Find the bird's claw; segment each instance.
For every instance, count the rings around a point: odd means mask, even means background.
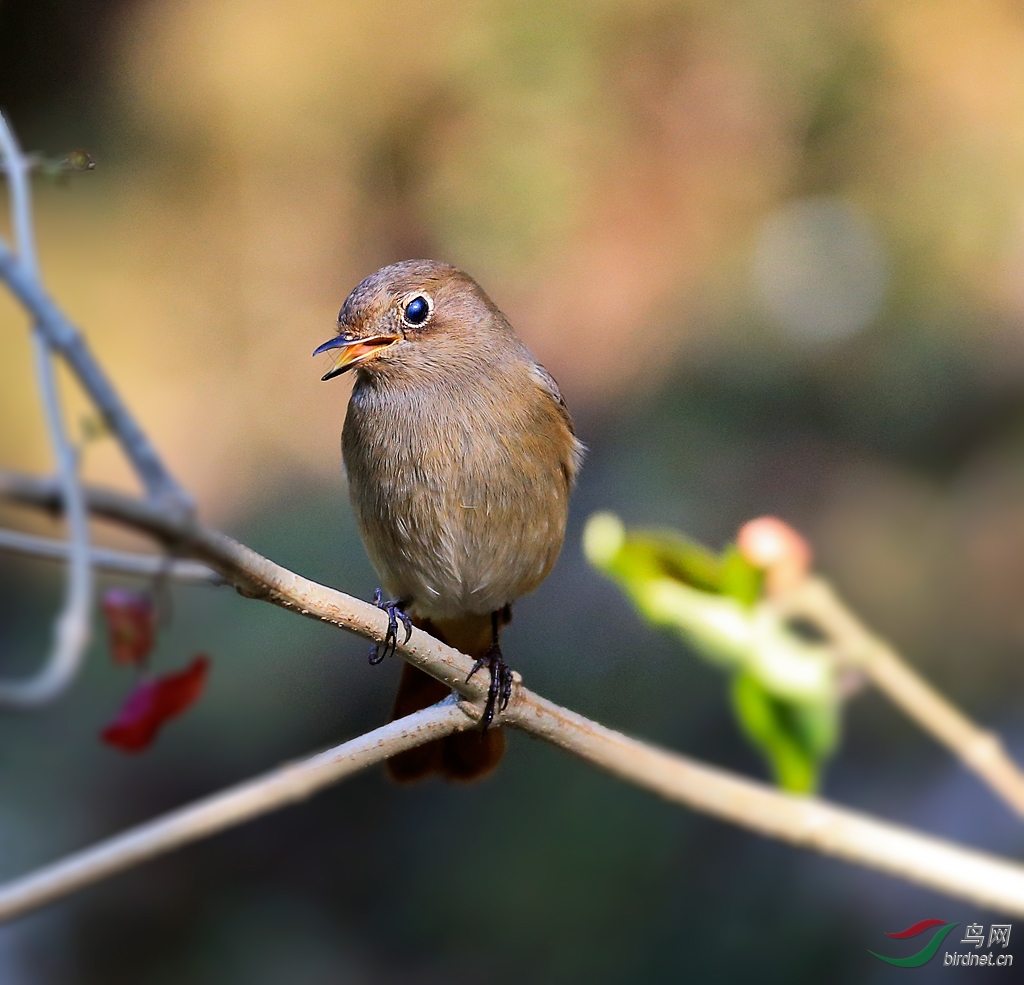
[[[373,604],[388,613],[389,620],[384,640],[381,644],[373,644],[369,656],[369,664],[374,665],[379,664],[385,657],[394,655],[397,650],[398,642],[398,621],[401,620],[405,629],[405,638],[403,643],[407,643],[412,635],[413,626],[410,618],[402,609],[403,602],[399,600],[384,601],[382,592],[379,588],[374,593]]]
[[[496,709],[499,713],[506,709],[512,694],[513,676],[511,669],[504,662],[500,648],[496,641],[484,656],[477,659],[466,679],[467,683],[483,666],[487,665],[490,673],[490,681],[485,708],[480,720],[481,731],[486,731],[493,721]]]

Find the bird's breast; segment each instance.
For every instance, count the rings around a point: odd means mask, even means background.
[[[568,502],[570,465],[576,442],[553,398],[526,376],[519,386],[508,380],[469,381],[464,387],[451,380],[431,386],[391,386],[372,380],[356,381],[343,430],[343,453],[353,506],[368,553],[386,588],[423,616],[440,619],[492,612],[535,588],[550,571],[563,542]]]

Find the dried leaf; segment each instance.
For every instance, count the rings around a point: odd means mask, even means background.
[[[156,632],[156,616],[154,602],[150,595],[123,588],[112,588],[103,594],[102,609],[107,626],[111,656],[115,663],[125,665],[141,665],[154,647]]]

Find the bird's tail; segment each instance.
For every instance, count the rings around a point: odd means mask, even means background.
[[[485,732],[475,729],[450,735],[390,757],[386,764],[389,775],[398,782],[412,782],[436,772],[451,780],[469,781],[485,776],[495,769],[504,753],[505,737],[502,728],[492,728]],[[486,655],[493,640],[490,615],[451,622],[439,623],[413,617],[413,621],[418,627],[475,658]],[[440,701],[450,693],[448,687],[414,666],[405,663],[391,718],[395,720]]]

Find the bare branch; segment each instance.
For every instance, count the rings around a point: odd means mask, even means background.
[[[191,518],[165,513],[159,504],[140,499],[106,488],[87,486],[85,492],[87,507],[92,515],[114,521],[147,534],[163,544],[170,546],[187,541],[182,532],[192,529]],[[53,478],[27,475],[0,468],[0,497],[21,505],[41,509],[55,516],[61,515],[62,498],[59,484]]]
[[[839,659],[845,664],[860,670],[895,704],[922,728],[944,745],[1022,817],[1024,813],[1024,774],[1010,756],[997,735],[976,725],[911,668],[889,645],[873,635],[840,600],[828,584],[818,577],[806,579],[790,592],[774,601],[773,605],[783,617],[801,616],[818,624],[829,636]]]
[[[94,547],[89,552],[90,564],[96,569],[111,573],[151,578],[164,577],[187,583],[203,583],[217,586],[227,584],[222,577],[206,565],[193,561],[174,559],[155,554],[139,554]],[[0,527],[0,550],[26,557],[66,562],[70,554],[67,542],[22,533]]]
[[[49,296],[36,275],[34,267],[24,256],[16,256],[4,242],[0,239],[0,277],[33,318],[37,329],[51,348],[57,351],[67,360],[77,378],[99,410],[110,429],[119,441],[150,496],[172,512],[188,516],[194,510],[192,498],[169,473],[149,439],[141,429],[87,346],[85,339]],[[11,169],[10,162],[21,158],[5,147],[5,158],[12,176],[18,168]],[[0,127],[14,140],[5,124]]]
[[[46,422],[60,483],[70,540],[70,553],[64,606],[54,625],[54,640],[49,654],[40,669],[30,677],[12,681],[0,680],[0,703],[15,707],[31,707],[49,702],[61,695],[79,671],[91,635],[92,573],[89,561],[89,527],[78,471],[77,456],[65,432],[59,398],[48,346],[37,322],[32,329],[33,356]],[[31,163],[23,156],[15,136],[0,113],[0,147],[10,192],[12,219],[20,262],[29,274],[38,281],[38,267],[35,251],[29,180]]]
[[[578,755],[610,773],[668,799],[772,837],[878,870],[1005,913],[1024,914],[1024,866],[815,799],[801,798],[651,746],[601,726],[521,688],[502,720]],[[345,744],[170,813],[0,887],[0,920],[10,919],[154,857],[292,803],[387,757],[475,724],[452,698],[442,703],[375,730]]]
[[[621,778],[672,800],[760,833],[897,876],[962,899],[974,901],[1003,912],[1024,914],[1024,867],[1015,862],[967,848],[813,798],[801,798],[651,746],[608,729],[527,691],[516,674],[512,700],[498,722],[512,725],[571,751]],[[244,594],[264,599],[380,642],[386,630],[387,615],[376,607],[310,581],[274,563],[223,534],[203,528],[194,521],[177,521],[161,514],[154,506],[108,490],[86,489],[87,503],[99,514],[150,534],[208,562]],[[477,717],[482,709],[484,683],[465,680],[473,660],[415,628],[409,642],[397,648],[403,657],[469,699],[461,706]],[[53,482],[0,472],[0,496],[49,509],[60,506]]]
[[[389,616],[373,605],[314,582],[284,568],[224,534],[202,526],[196,520],[168,515],[157,505],[107,489],[86,486],[86,501],[92,513],[156,537],[178,554],[204,560],[243,595],[265,600],[312,619],[327,622],[377,642],[383,641]],[[416,628],[408,643],[398,648],[404,658],[474,702],[483,702],[488,685],[477,676],[467,682],[474,660]],[[60,510],[60,497],[54,480],[29,477],[0,469],[0,497],[22,504],[54,511]]]
[[[957,898],[966,899],[998,911],[1024,915],[1024,865],[972,849],[815,798],[797,796],[632,739],[521,689],[504,717],[506,721],[590,761],[613,775],[673,801],[757,832],[893,875]]]
[[[240,784],[130,830],[0,887],[0,921],[8,920],[152,858],[273,810],[305,799],[325,787],[397,753],[475,724],[452,698],[306,759],[277,769],[261,777]]]

